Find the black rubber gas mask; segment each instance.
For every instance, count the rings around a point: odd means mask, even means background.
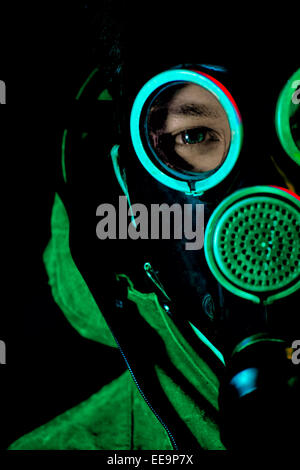
[[[130,130],[133,147],[136,155],[146,171],[144,175],[151,175],[159,184],[149,190],[133,171],[135,182],[128,171],[128,188],[136,202],[138,198],[153,203],[157,192],[161,192],[163,202],[186,204],[200,204],[204,206],[205,243],[204,250],[206,262],[214,278],[228,291],[253,303],[266,305],[296,292],[299,287],[299,198],[293,191],[283,187],[285,182],[270,158],[256,168],[257,161],[247,148],[243,148],[243,128],[241,114],[235,101],[227,87],[220,81],[221,67],[195,66],[187,68],[173,68],[154,77],[145,84],[136,97],[131,111]],[[273,127],[285,152],[294,162],[299,163],[298,133],[299,101],[296,88],[299,70],[286,84],[278,98]],[[195,250],[194,258],[201,257]],[[117,153],[116,147],[112,153]]]
[[[133,89],[125,90],[115,120],[119,123],[124,120],[121,131],[108,139],[107,148],[102,145],[112,120],[100,120],[106,131],[99,132],[97,119],[92,114],[93,138],[86,137],[87,116],[83,112],[84,127],[64,144],[68,180],[71,218],[70,243],[75,258],[95,296],[99,293],[99,304],[105,311],[105,295],[111,293],[113,302],[116,295],[111,272],[126,273],[141,292],[156,292],[161,305],[194,348],[203,354],[203,342],[207,347],[207,359],[215,365],[221,380],[220,401],[222,437],[226,446],[260,445],[268,434],[271,445],[282,438],[282,432],[291,421],[291,412],[296,413],[298,407],[287,409],[287,404],[295,403],[298,370],[291,360],[292,346],[299,335],[298,295],[299,291],[299,198],[296,194],[297,176],[299,169],[299,93],[298,88],[299,72],[273,84],[269,98],[262,93],[253,104],[254,91],[250,94],[242,80],[221,67],[202,65],[183,65],[148,76],[141,84],[130,81]],[[135,236],[90,243],[94,232],[94,203],[112,202],[117,209],[120,193],[126,202],[131,233]],[[288,418],[274,423],[275,409]],[[111,161],[107,154],[113,138],[118,144],[111,149]],[[144,225],[141,214],[145,209],[149,217]],[[87,201],[82,205],[82,187]],[[72,154],[72,164],[68,165],[68,153]],[[101,290],[99,278],[104,271]],[[76,232],[83,234],[77,242]],[[108,301],[107,312],[112,309]]]
[[[135,202],[157,202],[155,194],[161,193],[160,202],[170,204],[178,203],[181,207],[203,205],[204,250],[187,251],[182,241],[174,241],[169,256],[167,244],[151,248],[144,251],[150,258],[145,264],[146,273],[163,294],[162,300],[168,312],[181,322],[189,324],[196,335],[207,344],[226,367],[225,377],[221,388],[220,405],[224,422],[224,439],[229,446],[241,445],[245,442],[258,444],[262,432],[268,432],[272,422],[271,416],[276,406],[280,407],[291,393],[290,384],[298,374],[287,353],[297,335],[299,320],[295,305],[300,285],[300,199],[288,178],[271,154],[259,167],[259,155],[254,157],[243,138],[242,116],[229,87],[220,80],[223,70],[217,67],[195,66],[174,68],[161,73],[149,80],[137,94],[131,111],[130,130],[133,149],[145,171],[137,170],[131,179],[129,169],[127,189]],[[286,83],[278,96],[273,121],[267,127],[278,144],[267,144],[266,148],[274,150],[280,147],[281,159],[291,160],[297,171],[300,160],[299,133],[299,85],[300,69]],[[265,409],[262,419],[261,433],[257,432],[255,418]],[[238,435],[238,430],[246,421],[247,432]],[[194,227],[198,227],[194,210]]]

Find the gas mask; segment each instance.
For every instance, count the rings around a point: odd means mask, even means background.
[[[243,117],[226,82],[226,73],[221,67],[202,66],[180,66],[161,73],[150,79],[137,94],[132,107],[130,122],[130,134],[134,152],[146,173],[140,169],[131,172],[140,184],[134,182],[129,170],[126,186],[122,178],[124,193],[135,201],[158,202],[153,195],[161,193],[160,202],[204,206],[204,250],[187,252],[179,240],[168,257],[167,248],[149,250],[152,262],[145,262],[146,273],[156,287],[166,309],[175,321],[188,323],[196,335],[205,342],[226,366],[220,392],[220,409],[222,417],[222,437],[228,447],[242,447],[245,442],[258,446],[282,441],[282,433],[278,433],[278,427],[284,429],[295,410],[288,409],[288,404],[295,403],[296,390],[299,385],[299,373],[290,361],[291,346],[299,331],[299,320],[296,305],[300,283],[300,199],[291,181],[295,173],[288,177],[286,171],[292,169],[297,172],[300,161],[299,126],[299,89],[300,69],[287,81],[278,95],[273,121],[274,156],[270,155],[257,167],[260,155],[255,156],[243,149]],[[278,408],[280,417],[274,428],[272,418]],[[115,148],[111,154],[117,163],[119,150]],[[280,154],[279,163],[276,159],[276,151]]]
[[[229,448],[266,445],[266,440],[272,445],[282,443],[285,433],[298,409],[296,405],[299,388],[299,372],[291,360],[293,342],[298,339],[299,317],[296,306],[299,292],[299,198],[296,193],[299,167],[299,71],[273,89],[264,111],[253,119],[247,115],[251,103],[238,79],[221,67],[204,65],[181,65],[149,77],[124,94],[126,103],[118,104],[116,123],[124,121],[114,137],[120,144],[110,148],[111,159],[97,161],[94,149],[100,142],[92,140],[90,149],[85,147],[85,129],[77,125],[74,140],[64,134],[63,146],[69,187],[71,192],[73,175],[79,174],[80,187],[85,187],[89,200],[86,204],[91,212],[81,211],[81,217],[71,217],[71,236],[83,226],[90,229],[80,243],[85,243],[85,259],[81,265],[95,298],[99,289],[99,267],[94,265],[96,258],[105,274],[103,283],[108,293],[114,283],[109,271],[125,272],[141,292],[155,292],[161,306],[186,338],[201,352],[203,343],[209,348],[215,360],[221,382],[219,397],[222,441]],[[91,244],[91,235],[94,231],[94,185],[101,200],[112,199],[116,208],[119,203],[115,195],[121,192],[128,205],[134,239],[109,240],[103,251],[95,256],[100,244]],[[160,214],[161,226],[157,229],[157,218],[149,219],[146,234],[141,228],[140,211],[146,207],[150,215],[154,206],[167,209]],[[109,312],[115,307],[99,294],[98,304]],[[78,199],[78,207],[82,206],[81,195],[74,184],[73,200]],[[110,181],[110,185],[99,185],[100,174]],[[111,329],[123,329],[118,316]],[[72,154],[72,165],[68,165],[68,153]],[[81,269],[75,246],[74,257]],[[122,293],[118,305],[123,302],[126,294]],[[93,127],[96,121],[93,113],[91,119]],[[107,266],[105,262],[105,253],[109,253]],[[96,154],[106,155],[105,149]],[[114,170],[110,176],[109,164]],[[84,127],[88,117],[84,114]],[[68,206],[68,194],[64,198]]]

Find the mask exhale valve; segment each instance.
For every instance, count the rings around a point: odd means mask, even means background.
[[[208,223],[205,234],[205,254],[207,262],[212,272],[219,282],[228,290],[234,294],[257,303],[269,304],[278,299],[289,295],[298,290],[300,286],[300,222],[299,218],[300,202],[298,197],[278,188],[265,186],[259,186],[239,190],[228,197],[219,205],[212,215]]]

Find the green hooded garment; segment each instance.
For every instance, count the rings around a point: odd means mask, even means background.
[[[176,449],[172,432],[150,405],[129,369],[86,400],[22,437],[10,445],[9,450],[169,450]],[[126,274],[122,274],[128,285],[128,300],[136,305],[139,314],[159,343],[164,345],[165,360],[153,364],[153,372],[164,396],[172,410],[186,429],[191,433],[200,449],[211,450],[225,450],[219,436],[218,418],[218,402],[219,380],[209,364],[197,353],[180,332],[159,302],[155,293],[143,293],[136,290]],[[119,347],[88,287],[72,259],[69,246],[69,222],[66,210],[59,196],[56,193],[51,220],[51,239],[44,253],[44,261],[48,275],[53,297],[72,326],[84,337],[113,348]],[[202,348],[207,349],[207,355],[215,356],[203,343]]]

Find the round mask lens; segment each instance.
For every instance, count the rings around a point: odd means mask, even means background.
[[[240,115],[234,100],[221,83],[204,73],[190,70],[177,69],[167,71],[155,77],[145,84],[137,96],[132,109],[130,126],[133,145],[139,160],[151,175],[159,181],[169,187],[190,194],[198,195],[215,186],[220,182],[230,173],[236,162],[240,151],[242,140],[242,125]]]
[[[162,91],[151,101],[147,113],[145,129],[145,139],[154,157],[174,175],[180,177],[189,176],[197,179],[206,177],[222,165],[228,154],[231,137],[229,122],[226,112],[218,100],[213,94],[203,87],[190,82],[170,85]]]
[[[281,92],[277,102],[275,120],[277,133],[282,146],[286,152],[296,163],[300,165],[300,69],[298,69],[288,81]]]

